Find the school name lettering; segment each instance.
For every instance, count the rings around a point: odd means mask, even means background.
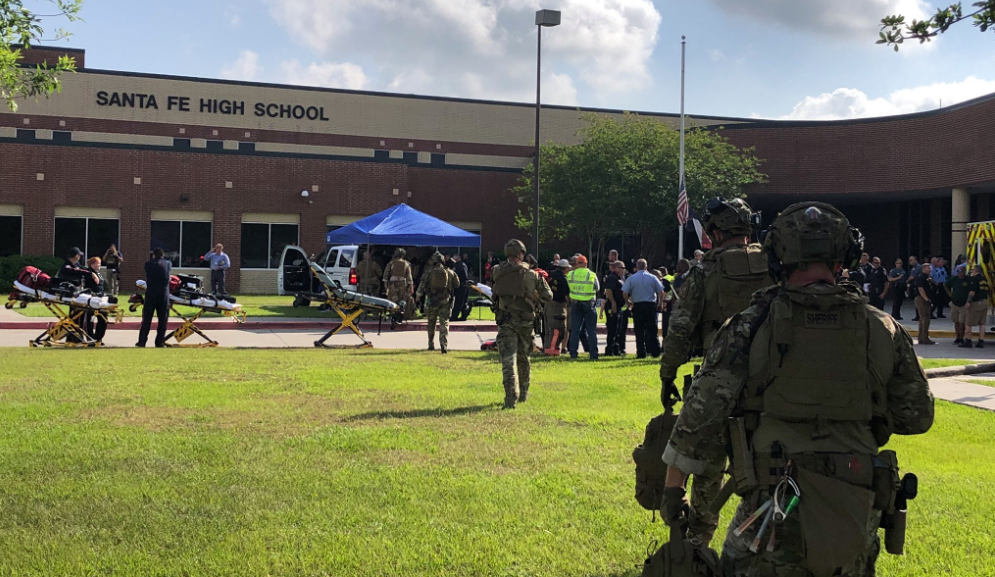
[[[166,97],[163,105],[166,110],[173,111],[245,116],[247,109],[245,101],[203,98],[195,99],[185,96],[170,96]],[[256,102],[248,111],[258,117],[281,118],[318,121],[329,121],[323,106],[307,106],[295,104]],[[160,110],[160,103],[154,94],[98,91],[96,97],[96,105],[101,106]]]

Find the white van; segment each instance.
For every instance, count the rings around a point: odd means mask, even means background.
[[[310,271],[310,261],[304,249],[295,245],[287,245],[284,250],[281,259],[281,266],[278,272],[278,295],[295,295],[301,293],[321,293],[321,287]],[[337,280],[344,290],[356,291],[358,282],[356,267],[358,263],[360,247],[356,245],[342,245],[329,247],[323,258],[315,259],[333,280]]]

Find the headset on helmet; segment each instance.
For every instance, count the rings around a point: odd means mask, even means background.
[[[705,232],[710,234],[712,230],[717,229],[728,233],[748,235],[752,233],[754,229],[759,227],[759,213],[755,213],[743,199],[734,199],[728,200],[721,197],[710,200],[706,205],[707,217],[704,224]]]
[[[770,276],[779,281],[788,267],[804,267],[811,263],[825,263],[831,265],[841,261],[845,266],[850,266],[859,259],[862,252],[864,239],[859,230],[851,226],[846,216],[832,205],[819,202],[802,202],[791,205],[779,214],[763,234],[761,240],[768,255]]]
[[[444,263],[444,257],[441,252],[437,251],[431,255],[429,259],[429,264],[432,265],[439,263]]]

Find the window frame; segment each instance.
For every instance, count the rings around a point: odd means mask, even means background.
[[[0,218],[15,218],[19,219],[19,229],[18,252],[10,256],[24,256],[24,216],[15,214],[0,214]],[[53,254],[54,252],[54,228],[53,230]]]
[[[277,258],[277,265],[274,267],[268,266],[264,268],[256,267],[242,267],[241,263],[244,257],[242,247],[244,244],[242,241],[242,226],[247,225],[265,225],[267,228],[267,250],[266,255],[267,265],[269,265],[272,254],[272,229],[273,225],[284,225],[296,227],[296,242],[292,245],[300,247],[300,223],[272,222],[261,222],[253,220],[254,221],[242,221],[240,224],[240,256],[239,260],[240,270],[257,271],[266,271],[270,270],[277,271],[282,268],[282,256]]]
[[[114,244],[118,249],[124,252],[121,242],[121,217],[76,216],[55,216],[53,222],[53,231],[52,250],[53,256],[65,258],[65,254],[62,255],[56,254],[56,241],[57,237],[56,228],[57,221],[61,219],[81,219],[85,220],[85,227],[84,242],[81,248],[84,252],[84,261],[94,256],[103,257],[103,253],[99,254],[87,254],[86,250],[89,244],[90,232],[90,220],[113,220],[117,221],[117,238]],[[23,249],[23,219],[22,221],[22,251]]]
[[[205,268],[201,266],[187,267],[182,266],[184,252],[183,245],[183,224],[186,222],[203,224],[206,223],[210,225],[210,247],[214,247],[213,228],[213,220],[206,220],[188,219],[184,220],[166,219],[150,219],[150,245],[149,252],[155,248],[151,246],[151,223],[157,222],[174,223],[180,223],[178,238],[179,247],[178,252],[178,263],[175,268]]]

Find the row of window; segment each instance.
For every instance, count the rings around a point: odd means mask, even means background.
[[[162,247],[166,257],[175,267],[202,267],[208,264],[201,258],[213,248],[213,227],[212,222],[153,220],[148,251]],[[127,256],[129,248],[120,245],[120,222],[118,218],[55,217],[53,255],[65,256],[71,247],[78,247],[85,252],[85,259],[94,256],[102,257],[113,243]],[[299,226],[294,224],[243,223],[241,227],[241,268],[268,269],[277,268],[284,246],[299,243]],[[0,216],[0,257],[23,254],[23,218],[19,216]],[[139,252],[139,259],[147,256]]]

